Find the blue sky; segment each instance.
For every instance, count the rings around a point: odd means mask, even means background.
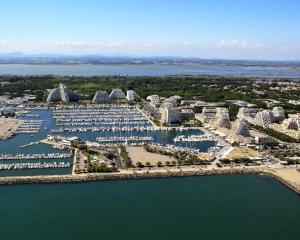
[[[40,53],[79,54],[124,55],[161,56],[179,56],[209,58],[250,59],[283,59],[300,60],[300,1],[295,0],[176,0],[61,0],[0,0],[0,53],[11,52]]]

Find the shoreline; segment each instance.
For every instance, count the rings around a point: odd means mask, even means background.
[[[186,171],[170,171],[158,172],[160,171],[152,172],[146,171],[148,172],[135,173],[137,172],[129,173],[104,173],[92,174],[70,175],[62,175],[40,176],[29,176],[7,177],[0,177],[0,185],[8,185],[31,184],[60,184],[92,182],[101,181],[124,180],[144,179],[159,178],[187,177],[198,176],[230,175],[249,174],[253,174],[267,176],[272,178],[287,187],[296,194],[300,196],[300,187],[290,181],[285,179],[276,172],[264,169],[260,169],[250,168],[247,169],[243,168],[238,169],[221,169]]]

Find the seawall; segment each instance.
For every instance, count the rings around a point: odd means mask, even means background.
[[[300,195],[300,187],[295,185],[281,177],[273,172],[261,169],[215,169],[211,170],[185,171],[177,171],[155,172],[133,173],[111,173],[93,174],[71,175],[62,175],[40,176],[28,176],[24,177],[20,176],[16,177],[0,177],[0,185],[30,184],[56,184],[88,182],[102,181],[123,180],[138,179],[161,178],[179,177],[198,176],[224,175],[245,174],[258,174],[267,176],[271,177],[275,179],[296,193]]]

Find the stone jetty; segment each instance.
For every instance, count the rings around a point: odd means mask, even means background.
[[[238,169],[219,169],[205,170],[185,171],[181,171],[149,172],[149,171],[141,173],[113,173],[91,174],[67,175],[38,176],[14,177],[0,177],[0,185],[25,184],[32,184],[55,183],[76,183],[85,182],[102,181],[121,180],[138,179],[161,178],[177,177],[200,176],[222,175],[245,174],[256,174],[268,176],[273,178],[277,180],[289,188],[296,193],[300,195],[300,187],[288,181],[279,175],[274,172],[265,169],[251,168],[242,168]]]

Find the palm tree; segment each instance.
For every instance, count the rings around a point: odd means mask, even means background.
[[[151,163],[150,162],[146,162],[145,165],[145,166],[150,167],[151,165]]]
[[[162,162],[160,161],[158,161],[156,165],[158,166],[156,167],[162,167]]]

